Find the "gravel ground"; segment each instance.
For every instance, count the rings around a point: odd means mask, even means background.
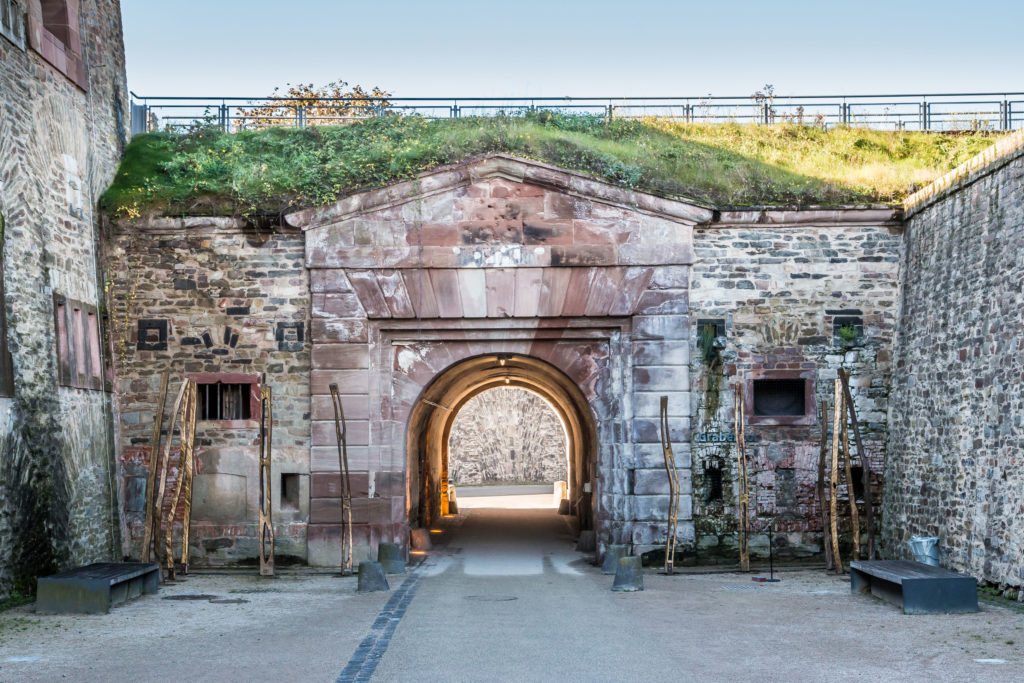
[[[585,555],[573,551],[571,525],[550,510],[472,509],[447,520],[435,546],[418,568],[406,610],[387,620],[395,634],[378,642],[383,656],[366,658],[378,681],[620,681],[625,680],[888,681],[1024,681],[1024,610],[982,602],[979,614],[912,617],[872,597],[850,594],[848,580],[815,570],[785,571],[779,584],[754,584],[747,574],[724,573],[663,576],[649,570],[642,593],[611,593],[612,577],[601,575]],[[242,681],[277,678],[299,681],[336,681],[392,593],[356,594],[354,577],[291,573],[267,580],[248,574],[197,574],[100,616],[36,615],[30,606],[0,613],[0,681],[44,680],[109,681]],[[188,595],[214,596],[192,600],[164,599]],[[403,578],[391,577],[392,588],[397,590]]]

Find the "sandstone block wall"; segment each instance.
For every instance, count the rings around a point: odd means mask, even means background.
[[[815,494],[820,437],[817,406],[822,398],[831,398],[838,368],[849,369],[856,408],[871,463],[876,506],[885,457],[887,390],[891,366],[890,349],[896,321],[900,234],[891,210],[830,212],[725,212],[719,224],[694,229],[695,259],[690,288],[693,439],[691,445],[697,556],[698,562],[735,561],[737,504],[735,444],[722,438],[734,431],[734,387],[739,383],[747,399],[747,445],[750,506],[753,514],[751,548],[754,555],[767,555],[766,525],[774,524],[777,557],[804,558],[821,551],[820,511]],[[749,404],[753,378],[797,377],[813,383],[815,408],[797,424],[771,424],[772,420],[756,421]],[[719,366],[710,368],[698,340],[704,324],[717,325]],[[855,344],[846,347],[834,334],[835,321],[855,317],[863,323],[863,334]],[[850,494],[843,485],[839,496],[844,503]]]
[[[117,447],[124,492],[125,553],[138,558],[144,529],[146,480],[151,461],[151,436],[162,371],[169,371],[169,397],[164,419],[165,441],[173,399],[184,376],[212,382],[221,373],[227,382],[238,381],[236,375],[262,382],[264,374],[273,396],[272,507],[278,560],[306,560],[305,533],[309,512],[309,278],[303,265],[304,239],[299,231],[249,227],[243,220],[210,218],[116,223],[111,229],[105,264],[112,282],[111,311],[113,322],[119,437]],[[192,556],[199,565],[234,563],[257,557],[259,422],[255,412],[249,420],[199,420],[196,431],[196,468],[190,541]],[[154,341],[146,343],[146,327],[155,327]],[[172,482],[179,461],[172,460]]]
[[[1024,152],[1018,150],[910,211],[903,250],[904,287],[895,350],[889,418],[891,432],[885,494],[884,540],[887,556],[909,558],[907,542],[912,535],[938,536],[941,564],[1024,596],[1024,433],[1024,289]]]
[[[486,354],[519,354],[548,362],[576,384],[589,404],[598,443],[579,484],[596,503],[599,542],[627,542],[644,551],[664,542],[668,497],[658,430],[658,396],[671,392],[671,437],[681,452],[689,436],[688,299],[691,225],[710,218],[712,211],[612,187],[544,165],[497,156],[427,175],[418,180],[347,198],[331,206],[289,215],[288,222],[307,231],[307,259],[313,291],[312,449],[313,487],[310,546],[323,548],[323,563],[334,562],[338,523],[336,455],[325,395],[329,381],[341,383],[351,414],[368,418],[353,424],[355,468],[369,483],[357,542],[373,544],[380,539],[404,541],[406,521],[421,499],[414,482],[409,492],[394,485],[420,476],[406,465],[407,426],[418,396],[440,373],[457,362]],[[692,544],[688,477],[682,477],[684,488],[680,508],[680,543]]]
[[[77,84],[37,53],[25,34],[31,2],[8,0],[0,40],[0,210],[3,223],[2,250],[8,344],[13,358],[14,396],[0,398],[0,591],[34,589],[34,576],[65,567],[118,556],[117,484],[112,469],[111,401],[107,391],[59,386],[54,307],[55,294],[91,307],[102,307],[101,279],[95,255],[98,229],[97,198],[113,178],[126,134],[126,91],[119,3],[115,0],[83,0],[78,4],[77,34],[84,72],[76,71]]]

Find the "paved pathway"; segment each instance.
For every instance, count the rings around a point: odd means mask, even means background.
[[[848,579],[808,570],[784,573],[780,584],[756,585],[744,574],[645,575],[645,592],[620,595],[609,590],[612,581],[573,550],[569,521],[550,510],[473,509],[446,521],[441,543],[409,577],[391,577],[392,592],[357,594],[354,579],[306,573],[262,580],[252,575],[196,575],[100,616],[34,615],[29,607],[0,613],[0,681],[246,681],[272,679],[305,681],[371,680],[378,681],[820,681],[1024,681],[1024,611],[985,604],[977,615],[909,616],[871,597],[850,595]],[[214,600],[164,600],[197,593],[216,596]]]
[[[1023,680],[1024,612],[985,606],[981,614],[912,618],[870,597],[850,595],[846,577],[829,577],[819,571],[785,572],[782,583],[758,586],[743,574],[646,575],[643,593],[612,593],[611,581],[574,551],[568,519],[547,510],[473,509],[448,522],[445,539],[420,570],[417,590],[374,674],[374,681],[645,681],[994,680]]]

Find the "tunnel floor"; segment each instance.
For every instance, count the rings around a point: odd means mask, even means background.
[[[445,517],[436,527],[444,531],[437,540],[435,561],[422,570],[427,575],[449,572],[471,576],[534,576],[550,572],[564,574],[581,574],[580,569],[572,565],[586,565],[585,557],[574,550],[576,531],[573,525],[574,518],[560,515],[553,509],[480,508],[461,509],[463,514]]]

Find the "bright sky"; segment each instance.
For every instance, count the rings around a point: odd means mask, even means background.
[[[261,96],[288,82],[326,83],[337,78],[366,87],[379,86],[397,96],[651,96],[748,95],[769,82],[778,94],[1024,91],[1021,55],[1024,3],[1019,0],[856,0],[851,2],[787,0],[704,0],[700,2],[637,0],[517,0],[509,3],[490,0],[176,0],[172,4],[145,0],[122,0],[129,88],[142,95]]]

